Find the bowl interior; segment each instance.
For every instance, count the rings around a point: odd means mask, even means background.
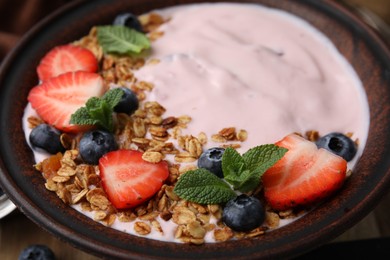
[[[33,170],[33,155],[25,141],[21,119],[27,102],[26,98],[31,87],[35,86],[38,81],[35,69],[41,58],[52,47],[75,40],[86,34],[92,26],[110,24],[116,14],[125,10],[140,14],[155,9],[180,4],[203,2],[187,0],[177,1],[172,0],[160,1],[145,0],[123,1],[96,0],[74,2],[48,17],[26,35],[21,42],[3,63],[0,72],[0,95],[1,167],[4,173],[0,177],[1,185],[19,209],[35,222],[56,236],[86,251],[103,257],[134,258],[220,258],[228,256],[237,258],[280,257],[290,257],[304,253],[334,238],[361,219],[371,210],[390,187],[389,155],[390,151],[390,74],[390,57],[389,50],[376,34],[347,10],[332,1],[282,1],[262,0],[244,1],[282,9],[301,17],[309,22],[330,38],[339,50],[352,65],[362,81],[367,94],[370,111],[370,123],[369,134],[364,152],[351,177],[340,192],[313,211],[291,224],[252,240],[235,241],[197,246],[156,241],[132,236],[104,226],[88,218],[62,203],[55,194],[45,189],[43,178]]]

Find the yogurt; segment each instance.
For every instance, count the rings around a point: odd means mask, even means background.
[[[316,130],[322,135],[332,132],[353,133],[353,139],[359,139],[358,154],[348,165],[351,170],[363,151],[367,139],[369,123],[369,113],[367,99],[361,82],[353,69],[328,38],[305,21],[288,13],[256,5],[219,3],[220,4],[201,4],[176,7],[155,11],[170,20],[159,28],[165,35],[152,43],[152,50],[147,59],[159,59],[159,64],[147,65],[134,72],[137,79],[153,83],[155,87],[146,97],[146,101],[156,101],[166,108],[165,116],[188,115],[193,119],[184,130],[185,134],[197,136],[201,131],[211,136],[227,126],[247,130],[248,137],[238,150],[242,153],[255,146],[275,142],[292,132],[304,133],[309,130]],[[165,233],[153,232],[145,236],[152,239],[181,242],[173,236],[175,225],[172,221],[159,220]],[[133,223],[124,223],[116,220],[111,227],[137,236],[132,227]],[[26,118],[36,114],[29,104],[22,119],[27,141],[30,131]],[[49,155],[34,151],[36,161],[40,162]],[[208,148],[221,145],[210,140],[204,148]],[[205,242],[216,242],[211,234],[206,234]],[[79,205],[74,205],[77,210],[93,218],[93,213],[83,212]],[[281,225],[287,224],[290,220],[285,220]]]
[[[241,153],[259,144],[273,143],[291,132],[304,133],[309,130],[316,130],[323,134],[336,131],[344,133],[351,132],[360,140],[360,154],[365,144],[368,130],[368,105],[361,82],[351,67],[327,38],[304,21],[287,13],[255,5],[233,4],[202,4],[189,7],[172,8],[161,12],[164,16],[173,18],[161,28],[165,35],[153,44],[151,58],[156,58],[161,61],[158,65],[144,67],[135,73],[138,79],[154,83],[157,88],[148,96],[149,100],[158,101],[167,109],[166,115],[177,115],[178,111],[193,118],[186,131],[196,135],[201,131],[208,133],[216,133],[224,127],[234,127],[248,131],[248,140],[242,144]],[[210,141],[209,147],[217,145]]]

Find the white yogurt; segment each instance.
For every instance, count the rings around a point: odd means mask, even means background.
[[[363,150],[367,138],[369,122],[369,113],[367,100],[361,83],[353,69],[327,38],[305,21],[290,14],[256,5],[255,4],[203,4],[165,9],[157,12],[172,19],[160,28],[164,33],[163,37],[152,43],[152,52],[150,58],[160,59],[161,63],[144,66],[134,74],[140,80],[151,82],[156,86],[146,100],[157,101],[166,108],[165,116],[189,115],[193,119],[183,133],[196,136],[201,132],[205,132],[208,137],[226,127],[234,127],[248,131],[248,139],[242,144],[241,153],[254,146],[275,142],[292,132],[305,132],[309,130],[316,130],[323,134],[336,131],[354,133],[353,138],[358,138],[360,143],[357,156],[348,166],[352,168]],[[173,237],[175,224],[161,220],[165,235],[155,232],[147,236],[147,238],[180,242]],[[122,231],[137,235],[132,228],[133,223],[124,223],[117,220],[112,227]],[[22,119],[27,141],[29,133],[27,117],[35,113],[29,104]],[[48,156],[34,151],[35,158],[37,162]],[[205,237],[207,242],[214,242],[213,236],[209,234]],[[219,145],[210,140],[205,148]],[[82,212],[77,205],[75,208]]]

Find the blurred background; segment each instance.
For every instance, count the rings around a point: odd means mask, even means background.
[[[0,259],[5,260],[9,260],[18,259],[18,256],[22,249],[33,244],[42,244],[46,245],[53,250],[58,259],[98,259],[98,258],[81,251],[59,240],[37,226],[16,209],[10,214],[0,219]],[[58,8],[72,0],[0,0],[0,63],[5,56],[17,43],[22,36],[34,25],[40,20]],[[353,227],[330,243],[330,246],[353,253],[360,252],[363,246],[372,245],[366,250],[374,250],[379,247],[390,246],[390,192],[369,215]],[[355,12],[362,16],[365,21],[379,31],[384,38],[390,43],[390,0],[346,0],[342,1],[334,0],[348,4]],[[329,252],[329,246],[322,248],[324,258]],[[372,251],[367,253],[376,253]]]

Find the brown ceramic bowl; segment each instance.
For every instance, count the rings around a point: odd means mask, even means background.
[[[329,37],[340,51],[352,65],[363,82],[368,98],[370,113],[370,124],[367,145],[354,173],[339,193],[316,209],[295,222],[256,239],[209,244],[199,246],[162,242],[129,235],[104,226],[88,218],[62,203],[55,194],[45,190],[43,178],[33,170],[33,156],[24,138],[21,121],[29,89],[37,83],[35,68],[42,56],[54,46],[72,41],[86,34],[93,25],[110,24],[117,13],[127,10],[139,14],[158,8],[186,3],[203,2],[195,0],[115,0],[97,0],[72,3],[53,14],[28,33],[21,42],[2,64],[0,78],[0,96],[1,168],[4,173],[0,177],[2,187],[20,210],[40,226],[61,239],[81,249],[98,256],[108,258],[161,259],[165,258],[210,259],[286,258],[297,256],[315,248],[338,236],[359,221],[373,209],[390,187],[390,53],[388,48],[374,32],[354,15],[333,1],[318,1],[314,0],[298,1],[248,0],[243,2],[258,3],[288,11],[305,19]]]

